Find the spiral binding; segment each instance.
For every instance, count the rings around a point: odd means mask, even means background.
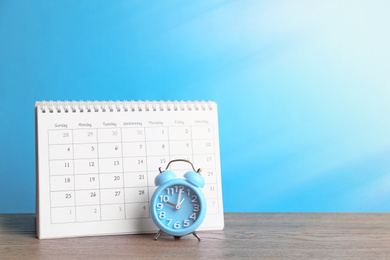
[[[152,111],[172,111],[213,110],[213,105],[216,102],[208,101],[176,101],[178,100],[170,101],[136,101],[132,100],[116,101],[76,101],[46,101],[36,102],[36,108],[43,113],[49,112],[50,113],[74,113],[78,112],[82,113],[87,112],[122,112],[120,111],[129,112]]]

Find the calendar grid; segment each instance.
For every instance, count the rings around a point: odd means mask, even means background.
[[[193,144],[193,128],[191,125],[190,130],[191,128],[191,144]],[[194,158],[194,147],[195,146],[191,145],[191,150],[192,158]]]
[[[99,135],[97,129],[96,131],[96,144],[97,162],[97,169],[99,173],[100,173],[100,163],[99,146],[98,147],[99,141]],[[99,175],[97,178],[98,179],[99,197],[99,205],[103,204],[101,202],[101,195],[100,191],[101,189],[100,178],[100,174]],[[99,213],[99,219],[101,222],[102,218],[102,213],[101,206],[100,205]]]
[[[47,196],[49,200],[49,204],[51,207],[52,201],[51,196],[52,184],[53,183],[49,182],[48,196]],[[50,151],[50,135],[49,136],[50,131],[48,129],[47,140],[47,151]],[[50,175],[51,170],[50,159],[50,152],[48,154],[48,163],[49,177]],[[50,214],[50,223],[53,224],[53,216],[52,211],[50,206],[49,216]],[[41,192],[40,190],[39,192]]]
[[[149,219],[151,217],[151,213],[149,209],[150,209],[150,199],[149,188],[148,184],[149,178],[148,174],[149,172],[149,168],[147,152],[147,146],[146,144],[147,140],[146,133],[146,129],[144,126],[143,130],[144,136],[145,154],[146,170],[146,182],[147,186],[146,188],[147,190],[148,202],[147,204],[149,213],[148,215]]]
[[[168,161],[172,160],[171,155],[170,149],[171,149],[169,145],[168,147],[168,159],[169,157]],[[167,143],[169,144],[169,128],[167,128]]]
[[[124,199],[124,208],[125,220],[126,218],[126,202],[125,197],[126,199],[126,194],[124,178],[124,167],[123,160],[121,165],[122,167],[122,176],[123,186],[122,184],[123,189]],[[123,139],[122,128],[120,128],[121,142],[121,155],[123,159]]]
[[[71,135],[71,140],[58,143],[51,143],[49,137],[49,150],[52,149],[53,156],[49,158],[49,168],[51,163],[55,166],[62,162],[72,167],[72,172],[68,174],[67,170],[59,171],[50,168],[50,184],[56,182],[58,177],[72,176],[72,187],[66,188],[57,187],[54,190],[51,184],[50,196],[61,196],[66,190],[72,188],[73,201],[72,205],[65,203],[61,205],[51,204],[51,209],[74,209],[74,220],[68,222],[88,222],[124,219],[135,219],[150,218],[151,214],[149,209],[151,192],[156,188],[153,181],[158,172],[158,164],[163,168],[171,159],[186,158],[198,165],[202,165],[201,157],[203,156],[205,166],[202,173],[206,180],[205,193],[207,203],[217,208],[208,214],[219,214],[216,192],[218,193],[215,164],[205,165],[210,161],[215,160],[215,146],[213,142],[214,130],[208,127],[208,131],[212,133],[209,138],[194,139],[194,133],[199,130],[199,126],[188,126],[184,127],[178,126],[166,127],[157,127],[127,128],[122,127],[116,128],[70,129],[65,131]],[[124,140],[125,131],[139,131],[143,136],[139,141],[130,139]],[[74,139],[81,134],[95,134],[97,138],[82,142],[78,142]],[[123,215],[110,216],[109,212],[116,209],[122,210],[123,205]],[[62,150],[67,147],[72,151],[71,157],[66,155],[61,158]],[[109,131],[116,133],[120,137],[110,140],[107,136]],[[138,214],[134,213],[142,207],[146,211],[147,215]],[[97,182],[97,186],[82,184],[82,180],[92,182]],[[173,171],[186,171],[188,167],[178,166]],[[130,178],[143,178],[138,182],[130,183]],[[67,220],[52,222],[55,216],[51,215],[52,223],[67,223]],[[146,199],[136,199],[136,191],[140,197],[143,193]],[[210,149],[210,153],[203,153],[203,146]],[[89,196],[92,202],[96,196],[96,203],[84,201]],[[98,209],[99,213],[98,218],[91,217]],[[103,147],[110,149],[114,148],[113,152],[103,151]],[[90,213],[91,219],[86,219],[84,212]],[[160,129],[162,136],[157,138],[156,134]],[[52,131],[64,132],[64,130],[49,130],[49,136]],[[107,186],[110,179],[114,186]],[[133,162],[142,166],[128,165]],[[91,147],[92,151],[82,153]],[[179,131],[184,131],[181,137]],[[137,153],[136,148],[142,150]],[[120,185],[114,184],[116,180]],[[185,134],[189,130],[189,136]],[[176,138],[171,138],[172,134]],[[120,168],[115,167],[120,164]],[[110,200],[108,196],[113,196]],[[109,166],[110,161],[113,165]]]
[[[75,176],[74,159],[74,152],[73,143],[74,145],[73,136],[73,130],[71,130],[72,142],[71,148],[72,152],[73,171],[73,178],[75,181]],[[73,195],[74,201],[74,210],[75,220],[77,220],[77,216],[76,203],[76,195],[75,186],[75,182],[73,182],[74,192],[73,191],[74,197]]]

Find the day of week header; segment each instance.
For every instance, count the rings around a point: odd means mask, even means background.
[[[209,124],[209,121],[207,120],[195,120],[195,123],[198,124]]]
[[[163,125],[163,122],[161,121],[148,121],[149,125]]]
[[[117,125],[117,123],[113,122],[103,122],[103,126],[112,126],[116,127]]]
[[[123,125],[126,126],[133,125],[142,126],[142,122],[124,122]]]
[[[79,123],[78,126],[81,127],[92,127],[92,124],[90,123]]]
[[[66,124],[57,124],[56,122],[55,127],[58,128],[68,128],[68,125]]]

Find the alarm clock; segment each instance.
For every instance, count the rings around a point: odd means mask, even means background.
[[[202,240],[195,231],[201,224],[205,218],[206,210],[206,202],[205,197],[201,189],[205,184],[204,178],[200,175],[201,169],[196,170],[190,161],[182,159],[177,159],[169,162],[164,172],[159,168],[160,173],[155,177],[155,185],[159,187],[154,192],[150,202],[150,210],[152,218],[157,227],[160,229],[154,238],[156,241],[163,232],[172,235],[176,238],[189,234],[193,234],[200,242]],[[176,178],[176,174],[168,169],[170,164],[179,161],[191,164],[193,171],[189,171],[184,174],[184,179],[180,178]]]

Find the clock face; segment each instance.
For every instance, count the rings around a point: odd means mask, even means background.
[[[193,189],[189,186],[185,185],[170,185],[160,191],[155,198],[154,209],[156,219],[163,228],[167,230],[172,230],[173,232],[185,229],[191,229],[191,227],[200,215],[202,205],[200,195]]]

